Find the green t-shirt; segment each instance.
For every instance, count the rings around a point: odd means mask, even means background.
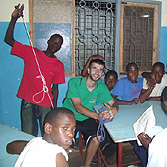
[[[113,100],[107,87],[103,82],[99,80],[97,83],[96,87],[94,88],[92,92],[90,92],[87,88],[86,83],[86,79],[85,77],[79,78],[81,77],[75,77],[77,78],[72,78],[69,80],[68,87],[65,100],[63,104],[63,107],[65,107],[73,111],[77,120],[82,121],[86,119],[88,119],[89,118],[85,116],[76,111],[72,102],[71,98],[80,98],[81,100],[81,104],[85,107],[92,111],[93,111],[93,106],[97,103],[101,103],[102,105],[105,101],[106,103],[108,102],[112,100]]]

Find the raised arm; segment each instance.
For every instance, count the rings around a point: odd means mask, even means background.
[[[13,47],[15,41],[13,35],[15,26],[17,19],[21,16],[24,9],[24,5],[23,4],[20,8],[20,4],[18,4],[18,9],[19,7],[20,13],[16,8],[14,11],[11,16],[11,19],[8,27],[6,33],[4,40],[4,42],[5,42],[9,45]]]
[[[88,69],[89,65],[92,60],[97,59],[104,60],[104,58],[102,56],[98,55],[93,55],[91,56],[90,56],[88,60],[84,66],[82,72],[81,71],[81,76],[86,77],[88,76]]]

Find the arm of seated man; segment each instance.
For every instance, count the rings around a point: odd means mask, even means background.
[[[108,106],[105,102],[104,105],[109,108],[110,112],[110,115],[107,110],[102,112],[105,113],[104,118],[104,119],[108,118],[112,119],[118,111],[119,108],[117,102],[116,104],[114,100],[112,100],[107,103],[109,104]]]
[[[99,114],[92,111],[85,107],[81,104],[81,99],[79,98],[71,98],[73,104],[77,112],[78,112],[88,117],[95,119],[99,119]]]

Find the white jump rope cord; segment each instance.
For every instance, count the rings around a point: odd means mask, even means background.
[[[23,21],[28,37],[30,42],[30,46],[31,44],[32,49],[36,62],[40,75],[35,78],[41,78],[43,83],[43,89],[39,92],[33,95],[32,99],[35,103],[39,103],[43,101],[45,96],[45,94],[46,92],[48,96],[51,104],[52,108],[54,108],[53,103],[50,96],[48,91],[48,87],[46,86],[46,82],[44,76],[42,74],[38,60],[33,46],[32,42],[30,38],[30,34],[29,33],[26,25],[24,19],[23,15],[22,17]],[[35,99],[35,95],[36,96],[41,93],[43,92],[43,96],[41,100],[40,101],[36,101]]]

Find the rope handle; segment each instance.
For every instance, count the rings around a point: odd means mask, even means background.
[[[108,107],[104,106],[103,106],[98,109],[98,110],[100,114],[99,121],[99,123],[97,131],[97,139],[99,142],[103,142],[105,138],[105,134],[104,123],[109,122],[111,122],[113,119],[114,118],[110,119],[103,119],[104,117],[104,113],[102,113],[103,111],[108,110],[109,115],[112,117],[112,115],[111,115]],[[101,139],[99,139],[99,135],[101,135]]]
[[[34,56],[38,69],[38,70],[40,74],[40,75],[35,78],[41,78],[42,80],[43,87],[41,91],[36,93],[36,94],[33,95],[32,99],[35,103],[39,103],[43,101],[45,96],[45,92],[47,94],[51,104],[52,108],[54,108],[54,106],[48,91],[48,87],[47,87],[45,79],[43,75],[42,74],[38,60],[35,52],[33,44],[31,40],[29,32],[26,24],[24,20],[24,16],[22,12],[21,14],[23,21],[24,26],[26,30],[27,35],[30,43],[30,45],[32,49]],[[36,96],[41,93],[43,92],[42,99],[39,101],[35,101],[35,96]],[[15,6],[15,7],[19,12],[19,10],[18,6]]]

